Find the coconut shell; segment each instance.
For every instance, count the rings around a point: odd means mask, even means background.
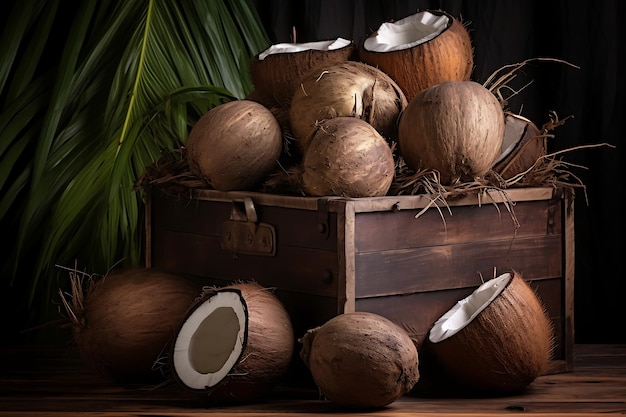
[[[337,49],[307,49],[294,52],[283,52],[270,54],[261,58],[261,53],[254,56],[250,62],[250,71],[254,89],[248,98],[259,102],[269,108],[276,106],[285,109],[289,108],[294,92],[299,85],[301,79],[315,69],[355,59],[357,55],[357,46],[351,41],[348,45]],[[306,44],[294,44],[295,48]]]
[[[450,328],[441,322],[445,315],[434,325],[429,338],[430,346],[438,359],[448,373],[462,386],[473,391],[500,393],[507,393],[521,391],[546,371],[551,355],[553,343],[553,331],[551,322],[540,299],[535,292],[519,273],[513,272],[502,291],[481,311],[476,314],[467,325],[455,333],[438,341],[433,341],[434,328],[445,329]],[[472,305],[468,297],[457,305]],[[478,293],[480,288],[469,296],[471,297]]]
[[[505,130],[504,112],[499,101],[489,90],[482,85],[473,81],[447,81],[424,89],[412,99],[400,118],[398,139],[399,151],[408,167],[416,171],[424,169],[439,171],[440,182],[446,186],[457,182],[473,181],[477,177],[484,176],[493,166],[500,154]]]
[[[283,148],[282,130],[273,112],[257,102],[249,100],[235,100],[212,108],[194,124],[187,139],[187,155],[190,171],[195,175],[206,180],[211,187],[221,191],[250,190],[260,185],[276,167]]]
[[[388,192],[394,177],[395,163],[391,149],[385,139],[369,124],[363,120],[351,117],[337,117],[320,123],[312,138],[302,164],[302,183],[304,191],[309,195],[318,196],[370,197],[383,196]]]
[[[290,316],[278,298],[268,289],[254,282],[244,282],[214,289],[208,288],[189,311],[187,318],[200,306],[222,291],[234,291],[239,293],[247,316],[247,324],[243,342],[243,349],[238,359],[225,377],[215,385],[210,387],[194,388],[185,383],[180,370],[175,367],[173,373],[175,378],[182,387],[207,399],[212,404],[228,404],[247,403],[263,400],[287,372],[294,353],[295,340]],[[182,337],[179,331],[177,338]]]
[[[294,93],[289,111],[291,131],[303,155],[317,128],[319,122],[341,116],[354,117],[369,122],[386,140],[394,140],[397,136],[397,119],[408,103],[400,87],[384,72],[372,66],[359,62],[350,61],[317,69],[302,79],[300,85]]]
[[[82,310],[73,312],[76,317],[73,327],[73,335],[83,359],[90,368],[100,375],[117,383],[150,383],[165,379],[164,375],[157,365],[167,354],[171,340],[200,289],[197,285],[180,276],[143,268],[135,268],[115,271],[92,283],[82,301]]]
[[[510,113],[507,113],[505,119],[505,131],[501,154],[493,169],[497,173],[505,179],[509,179],[530,169],[539,159],[547,154],[547,146],[545,136],[541,134],[540,130],[533,122],[522,116]]]
[[[473,49],[469,33],[464,24],[449,14],[442,11],[423,11],[406,19],[414,18],[428,14],[436,16],[446,16],[449,20],[445,30],[432,39],[424,41],[414,46],[392,51],[379,52],[367,49],[368,39],[379,37],[378,31],[369,36],[359,48],[359,60],[380,69],[390,76],[402,89],[408,101],[421,91],[429,87],[445,81],[464,81],[469,80],[473,69]]]
[[[384,407],[410,391],[419,379],[419,361],[417,348],[405,330],[386,318],[377,314],[366,312],[353,312],[339,315],[331,319],[321,326],[307,331],[301,340],[302,345],[300,356],[311,372],[312,376],[320,391],[326,398],[342,406],[362,409]]]

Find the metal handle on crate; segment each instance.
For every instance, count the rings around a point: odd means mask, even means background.
[[[223,222],[221,230],[220,241],[222,249],[238,254],[246,254],[272,256],[276,254],[276,236],[274,226],[266,223],[259,222],[255,206],[253,200],[249,197],[243,197],[245,198],[232,200],[230,219]]]

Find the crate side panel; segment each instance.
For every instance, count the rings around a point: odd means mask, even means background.
[[[517,238],[513,240],[481,242],[380,252],[364,253],[356,255],[356,271],[357,279],[356,294],[357,298],[468,287],[480,284],[481,276],[485,279],[494,277],[494,267],[497,274],[515,269],[527,279],[562,277],[562,267],[561,235],[547,235],[542,237]]]
[[[156,191],[151,202],[152,227],[167,230],[200,234],[219,237],[221,230],[222,223],[229,220],[233,204],[227,202],[203,200],[194,200],[167,198]],[[277,239],[280,245],[289,245],[330,250],[337,250],[337,242],[336,213],[327,213],[328,218],[324,220],[329,229],[324,229],[324,233],[319,232],[320,215],[316,211],[270,206],[255,205],[255,210],[259,221],[274,226],[279,235]]]
[[[152,261],[153,267],[184,274],[208,277],[218,277],[231,280],[254,280],[265,286],[277,287],[282,289],[332,297],[337,296],[337,252],[291,246],[280,246],[274,256],[246,255],[242,254],[236,255],[221,249],[219,237],[173,231],[156,228],[153,230]]]
[[[552,279],[548,280],[538,280],[530,282],[546,309],[546,311],[551,320],[553,325],[554,345],[553,358],[566,359],[565,346],[566,342],[565,321],[565,315],[563,299],[564,299],[564,292],[562,287],[563,279]]]
[[[503,204],[485,204],[481,206],[456,206],[450,208],[452,215],[444,206],[438,210],[434,207],[415,217],[419,210],[402,210],[394,212],[381,212],[359,213],[356,217],[355,247],[357,252],[364,252],[421,247],[491,240],[500,240],[513,237],[541,236],[547,233],[560,234],[560,211],[554,210],[552,200],[516,202],[511,211]],[[548,225],[552,225],[548,231]]]

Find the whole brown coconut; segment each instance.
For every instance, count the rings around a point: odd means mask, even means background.
[[[304,155],[319,122],[339,116],[348,116],[364,120],[374,127],[386,139],[395,139],[397,135],[397,121],[401,112],[407,105],[406,97],[398,85],[383,71],[361,62],[349,61],[317,69],[302,79],[293,96],[289,113],[291,131],[299,147]]]
[[[446,81],[423,90],[412,99],[400,118],[398,140],[399,150],[407,165],[414,170],[431,169],[440,172],[440,182],[446,186],[461,181],[471,181],[486,174],[492,167],[500,155],[505,127],[504,112],[498,99],[485,86],[473,81]]]
[[[259,102],[269,108],[276,107],[288,109],[294,92],[299,85],[302,78],[315,69],[354,59],[358,53],[354,42],[341,38],[335,40],[301,43],[281,43],[272,45],[268,48],[251,59],[250,69],[254,90],[248,98]]]
[[[85,293],[82,292],[82,284],[73,276],[73,303],[66,305],[73,320],[73,337],[86,364],[99,374],[117,383],[152,383],[166,378],[157,365],[165,358],[169,350],[169,345],[200,288],[181,276],[143,268],[135,268],[115,271],[90,284]]]
[[[293,357],[295,341],[290,317],[278,298],[269,290],[253,282],[246,282],[215,289],[207,289],[190,311],[175,338],[172,354],[173,371],[175,378],[182,387],[205,397],[213,404],[228,404],[245,403],[262,400],[286,373]]]
[[[252,189],[263,181],[276,167],[282,151],[283,141],[281,128],[274,114],[261,104],[250,100],[235,100],[212,108],[195,123],[190,132],[187,141],[187,155],[190,171],[195,175],[205,179],[212,188],[222,191],[245,190]]]
[[[453,377],[465,387],[471,390],[499,393],[508,393],[522,390],[546,371],[553,346],[552,324],[541,301],[534,291],[518,272],[504,274],[488,281],[479,287],[469,296],[458,303],[435,323],[429,334],[429,341],[438,360]]]
[[[385,139],[368,123],[360,119],[352,117],[338,117],[321,122],[314,133],[302,163],[302,184],[306,194],[316,196],[368,197],[384,196],[390,188],[395,172],[395,164],[391,148]]]
[[[380,69],[390,76],[402,89],[408,101],[422,90],[445,81],[469,81],[473,68],[473,50],[469,34],[465,26],[458,20],[449,14],[442,11],[427,11],[417,13],[395,22],[384,22],[375,33],[366,38],[359,50],[359,57],[361,61]]]
[[[342,406],[362,409],[383,407],[391,403],[410,391],[419,379],[419,362],[417,348],[405,330],[386,318],[376,314],[367,312],[352,312],[338,315],[319,327],[308,330],[301,340],[302,346],[300,356],[311,372],[314,381],[323,395],[329,400]]]

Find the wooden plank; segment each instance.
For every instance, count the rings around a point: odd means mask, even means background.
[[[3,347],[0,356],[0,417],[76,417],[80,416],[139,417],[163,416],[182,417],[224,416],[229,417],[293,417],[317,415],[347,417],[371,415],[393,417],[464,417],[520,415],[538,417],[592,417],[625,415],[626,408],[626,345],[575,345],[576,365],[572,372],[540,376],[524,392],[503,396],[474,396],[449,390],[413,392],[400,398],[388,406],[378,410],[348,410],[320,398],[317,389],[279,385],[267,398],[255,403],[226,406],[208,406],[202,396],[193,395],[174,384],[165,384],[161,386],[124,386],[114,385],[94,376],[85,369],[75,350],[64,346],[29,346]]]
[[[338,312],[351,312],[355,311],[355,306],[357,279],[355,261],[355,250],[354,246],[355,226],[355,217],[353,203],[347,202],[342,213],[338,219],[340,222],[338,228],[341,228],[342,232],[339,238],[338,244],[340,280],[340,288],[338,302]]]
[[[216,190],[193,189],[191,193],[191,197],[196,200],[217,201],[229,203],[235,199],[239,199],[249,197],[253,199],[255,204],[262,205],[283,207],[306,210],[317,210],[318,204],[320,197],[285,195],[265,193],[249,191],[229,191],[225,192]],[[343,200],[342,197],[332,197],[322,197],[329,200],[339,199],[337,200]]]
[[[313,294],[336,297],[338,288],[337,252],[316,249],[287,246],[280,247],[274,256],[233,254],[222,249],[218,238],[204,235],[175,232],[158,229],[153,231],[152,263],[153,267],[169,271],[198,276],[213,277],[235,280],[255,280],[262,285]]]
[[[200,234],[219,237],[221,232],[222,223],[229,220],[232,207],[232,202],[198,200],[176,200],[157,195],[152,198],[152,226],[159,229]],[[336,224],[336,213],[329,213],[328,225],[330,230],[321,233],[318,225],[320,220],[318,212],[281,207],[255,205],[256,210],[259,221],[274,226],[279,244],[331,250],[336,250],[337,235]]]
[[[555,222],[559,227],[551,227],[549,234],[561,234],[559,218],[553,219],[550,200],[539,200],[541,201],[518,202],[510,213],[503,205],[464,206],[452,208],[452,214],[446,210],[438,211],[432,208],[415,218],[417,210],[403,210],[395,212],[381,212],[359,213],[356,217],[356,226],[355,245],[357,253],[376,251],[487,241],[545,235],[548,231],[548,221]]]
[[[574,291],[575,269],[575,234],[574,211],[574,200],[575,194],[572,192],[565,195],[565,203],[562,208],[563,212],[562,219],[564,223],[562,227],[563,231],[563,267],[564,271],[563,278],[564,320],[565,324],[564,327],[565,338],[564,343],[565,355],[567,366],[567,371],[571,371],[573,366],[574,344],[574,334],[575,330],[574,319]]]
[[[526,238],[504,241],[472,243],[371,253],[361,253],[356,255],[356,274],[358,278],[356,292],[357,298],[468,287],[481,284],[481,277],[488,279],[494,276],[494,268],[499,272],[506,272],[512,268],[517,270],[527,279],[536,279],[562,277],[562,267],[561,236],[551,235],[540,238]]]
[[[190,194],[192,198],[200,200],[229,202],[237,198],[251,197],[256,204],[272,206],[276,206],[308,210],[317,210],[319,197],[284,195],[244,191],[235,191],[223,192],[215,190],[205,190],[193,189]],[[422,208],[432,206],[434,196],[425,194],[413,195],[391,196],[361,198],[349,198],[333,196],[322,197],[330,202],[329,207],[336,212],[343,210],[343,204],[348,201],[354,202],[355,213],[374,211],[386,211],[411,208]],[[453,206],[489,204],[495,202],[507,202],[545,200],[554,197],[555,189],[548,187],[532,187],[530,188],[514,188],[507,190],[499,190],[489,189],[465,195],[448,198],[445,203],[441,202],[438,204]]]
[[[462,196],[448,197],[445,201],[437,198],[437,196],[426,194],[421,194],[408,196],[392,196],[350,199],[355,202],[355,212],[360,213],[376,211],[392,211],[432,207],[436,203],[443,211],[447,207],[456,207],[470,205],[480,206],[495,203],[509,203],[525,201],[547,200],[555,197],[555,190],[552,188],[538,187],[534,188],[515,188],[504,190],[486,189],[482,191],[472,192]]]

